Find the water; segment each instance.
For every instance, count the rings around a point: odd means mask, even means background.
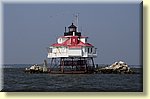
[[[80,92],[78,91],[91,92],[121,92],[140,92],[143,90],[142,73],[132,74],[34,74],[24,73],[24,67],[30,66],[28,65],[22,65],[16,66],[18,65],[14,65],[12,66],[8,66],[4,68],[4,84],[2,92],[3,91],[7,92],[11,91],[24,92],[28,91],[41,92],[41,91],[48,92],[73,92],[75,91]],[[136,71],[141,72],[140,69],[136,69]]]

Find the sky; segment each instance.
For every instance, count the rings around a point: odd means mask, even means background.
[[[79,13],[79,17],[78,30],[81,31],[82,35],[89,37],[88,42],[92,44],[96,47],[98,52],[98,57],[94,59],[96,64],[111,64],[117,61],[121,60],[131,65],[141,65],[142,55],[141,50],[142,52],[142,45],[141,21],[140,4],[134,3],[122,3],[117,4],[113,3],[114,4],[88,3],[75,4],[67,3],[68,4],[63,3],[57,4],[59,3],[43,3],[39,4],[33,3],[26,3],[28,4],[22,3],[5,3],[3,7],[4,29],[4,64],[27,64],[42,63],[44,59],[47,59],[47,49],[51,44],[56,43],[56,41],[59,36],[63,36],[64,32],[64,28],[70,26],[74,19],[73,15]]]

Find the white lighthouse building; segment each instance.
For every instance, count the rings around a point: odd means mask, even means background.
[[[62,36],[57,39],[57,43],[52,44],[49,48],[48,52],[48,56],[47,57],[51,59],[51,65],[50,69],[53,73],[52,67],[56,66],[56,64],[58,68],[59,67],[61,73],[87,73],[93,71],[94,66],[94,62],[93,57],[94,59],[97,55],[96,48],[86,40],[89,38],[80,34],[82,33],[77,31],[77,27],[72,23],[68,28],[68,30],[70,31],[66,32],[66,27],[65,29],[64,36]],[[59,59],[59,63],[58,61]]]

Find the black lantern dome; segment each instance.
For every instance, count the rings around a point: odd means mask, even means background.
[[[65,31],[64,36],[81,36],[81,32],[77,32],[77,28],[73,23],[68,27],[69,31],[67,33],[65,28]]]
[[[70,33],[71,32],[76,32],[77,27],[72,23],[72,25],[68,27]]]

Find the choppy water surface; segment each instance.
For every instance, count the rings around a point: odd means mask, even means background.
[[[130,91],[128,92],[135,91],[142,91],[143,82],[142,81],[142,73],[134,74],[35,74],[25,73],[23,72],[24,68],[14,68],[8,67],[10,68],[4,68],[4,86],[2,91],[59,91],[68,91],[66,92],[75,91],[86,91],[84,92],[91,91],[99,92],[120,91]],[[137,69],[138,72],[139,71],[141,69]]]

